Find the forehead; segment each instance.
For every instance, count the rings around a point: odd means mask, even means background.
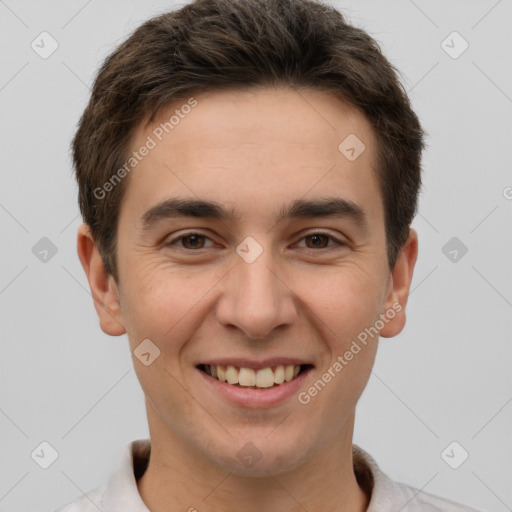
[[[141,141],[149,134],[158,142],[185,149],[191,147],[187,142],[200,143],[210,142],[216,146],[228,145],[234,150],[246,151],[264,141],[265,147],[259,146],[260,151],[284,144],[296,145],[296,150],[312,147],[337,149],[340,142],[350,135],[355,135],[367,145],[374,146],[374,132],[363,113],[355,107],[337,98],[333,93],[315,89],[296,89],[281,87],[254,87],[247,89],[212,91],[182,99],[160,109],[151,125],[140,123],[135,133],[135,139]],[[191,130],[195,140],[190,141]]]
[[[269,215],[269,204],[273,204],[273,211],[282,210],[282,203],[310,196],[325,196],[335,191],[356,203],[366,202],[369,216],[378,216],[381,200],[374,168],[376,141],[371,125],[360,111],[336,98],[332,93],[313,89],[268,88],[260,89],[217,91],[198,94],[173,103],[160,110],[152,123],[141,122],[132,136],[131,152],[146,146],[151,148],[130,173],[129,182],[121,210],[127,202],[139,215],[169,195],[203,198],[231,204],[239,215],[251,211],[254,216]]]

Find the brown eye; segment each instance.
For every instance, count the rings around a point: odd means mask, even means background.
[[[190,234],[192,235],[188,235],[181,237],[182,243],[185,248],[190,249],[195,249],[202,248],[204,245],[204,238],[206,238],[202,235],[194,234]],[[184,241],[188,241],[191,243],[189,244],[188,244]]]
[[[305,240],[305,248],[310,249],[333,249],[337,246],[339,248],[345,246],[346,244],[327,233],[318,232],[306,235],[300,240]],[[334,242],[334,244],[329,244],[330,241]]]
[[[305,240],[310,240],[312,245],[311,247],[308,246],[308,248],[322,248],[326,248],[330,237],[326,235],[322,234],[313,234],[305,237],[304,236]]]
[[[205,248],[205,241],[210,239],[204,235],[197,233],[187,233],[189,234],[182,235],[176,238],[165,244],[166,247],[170,247],[178,245],[178,247],[184,249],[193,251],[194,250]]]

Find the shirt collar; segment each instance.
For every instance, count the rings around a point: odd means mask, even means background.
[[[103,508],[104,512],[150,512],[140,496],[137,485],[136,476],[140,476],[144,471],[149,461],[150,447],[150,439],[140,439],[128,443],[123,450],[118,464],[110,477],[108,481],[103,499]]]
[[[123,450],[119,461],[108,481],[103,499],[103,512],[150,512],[140,496],[137,485],[137,480],[144,473],[149,461],[150,449],[150,439],[140,439],[128,443]],[[392,481],[381,471],[373,458],[365,451],[356,445],[352,445],[354,470],[358,483],[371,497],[367,512],[380,512],[386,506],[393,501],[394,486]]]

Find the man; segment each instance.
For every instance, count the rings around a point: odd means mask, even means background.
[[[150,439],[130,442],[109,481],[59,511],[286,511],[469,511],[473,509],[390,480],[364,450],[352,444],[356,405],[368,381],[380,337],[394,337],[405,327],[405,310],[418,249],[417,233],[409,227],[417,209],[423,132],[392,67],[368,34],[349,25],[334,8],[308,0],[200,0],[145,23],[103,63],[72,145],[84,223],[78,231],[78,255],[86,273],[103,332],[115,336],[127,334],[138,379],[145,393]]]

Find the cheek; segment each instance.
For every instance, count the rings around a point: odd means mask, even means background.
[[[190,337],[200,320],[200,315],[206,296],[219,280],[219,276],[202,273],[200,277],[195,273],[181,269],[164,268],[160,265],[148,266],[141,270],[134,272],[131,282],[132,287],[126,290],[125,305],[122,312],[133,328],[129,334],[132,343],[137,343],[138,339],[148,338],[155,342],[164,353],[175,352]]]
[[[313,314],[313,321],[321,328],[326,339],[330,340],[330,344],[340,350],[344,350],[344,346],[348,343],[367,327],[374,324],[382,307],[382,280],[377,272],[371,272],[359,265],[347,262],[336,269],[324,272],[315,271],[309,275],[304,273],[296,280],[295,289]]]
[[[378,335],[369,336],[369,331],[379,317],[380,295],[375,287],[364,286],[358,281],[345,280],[341,283],[331,283],[340,285],[324,295],[323,306],[320,298],[311,297],[311,304],[317,304],[313,314],[318,317],[316,324],[321,330],[320,336],[323,340],[326,351],[317,379],[309,389],[304,390],[309,396],[319,395],[315,400],[320,414],[325,420],[327,429],[333,433],[338,431],[344,423],[346,416],[356,405],[370,377],[378,347]]]

